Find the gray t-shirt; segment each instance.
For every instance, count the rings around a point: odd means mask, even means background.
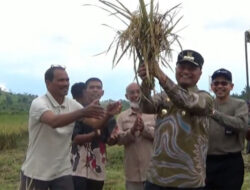
[[[74,123],[65,126],[60,128],[53,128],[44,123],[40,122],[40,118],[44,112],[49,110],[57,114],[63,114],[78,110],[83,106],[74,100],[65,97],[64,101],[60,106],[58,103],[52,96],[48,91],[47,94],[37,98],[33,101],[30,108],[29,117],[29,123],[28,127],[29,135],[29,141],[26,158],[22,166],[22,170],[26,176],[37,179],[42,180],[52,180],[59,177],[66,175],[70,175],[72,173],[72,169],[70,161],[70,150],[71,138],[73,130]]]

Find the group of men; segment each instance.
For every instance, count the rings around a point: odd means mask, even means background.
[[[204,61],[203,57],[197,52],[192,50],[184,50],[177,56],[176,73],[177,85],[163,72],[161,68],[156,66],[154,76],[159,82],[163,92],[152,96],[152,90],[147,79],[147,72],[144,64],[140,64],[138,74],[142,80],[140,87],[136,82],[128,85],[125,96],[130,101],[130,108],[120,113],[121,109],[121,102],[112,102],[103,109],[99,101],[104,92],[102,81],[97,78],[91,78],[84,83],[75,83],[70,90],[75,101],[66,97],[69,87],[69,79],[64,67],[50,67],[45,74],[45,82],[48,90],[46,95],[36,98],[32,103],[29,115],[29,144],[25,161],[21,170],[21,183],[20,190],[34,189],[45,190],[102,190],[105,178],[106,144],[112,145],[116,144],[124,145],[124,161],[126,185],[126,190],[203,190],[240,190],[243,183],[244,173],[244,164],[241,153],[244,147],[244,142],[248,124],[248,108],[246,103],[242,100],[231,97],[230,92],[233,88],[232,76],[231,72],[225,69],[216,70],[212,76],[211,88],[215,94],[215,99],[208,93],[197,88],[197,83],[202,73],[202,68]],[[119,114],[117,119],[113,116]]]

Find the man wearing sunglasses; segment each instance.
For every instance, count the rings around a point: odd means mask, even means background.
[[[231,189],[236,190],[240,190],[243,183],[244,173],[244,165],[241,153],[244,147],[245,133],[247,129],[248,115],[248,109],[244,100],[231,97],[230,92],[234,86],[232,82],[232,73],[224,68],[217,70],[213,73],[212,78],[211,88],[215,94],[214,109],[209,122],[209,144],[207,160],[207,170],[206,189],[209,190],[217,189],[222,190],[227,190]]]

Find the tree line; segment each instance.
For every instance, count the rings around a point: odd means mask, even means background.
[[[31,103],[33,100],[33,99],[37,97],[37,95],[35,95],[24,93],[23,94],[17,93],[7,92],[0,89],[0,113],[17,113],[26,112],[28,113]],[[250,92],[246,89],[248,88],[244,88],[240,94],[232,94],[232,96],[240,98],[246,100],[250,100]],[[125,109],[129,108],[129,102],[125,100],[121,100],[122,106],[123,104],[123,109],[121,110],[127,110]],[[105,100],[101,101],[101,104],[105,107],[108,103],[114,101],[110,99],[109,100]]]
[[[34,95],[25,93],[24,94],[8,92],[1,90],[1,87],[0,89],[0,113],[28,113],[31,103],[37,96],[38,95]],[[123,110],[127,109],[129,107],[129,103],[125,100],[121,100],[123,106]],[[104,107],[110,102],[114,101],[112,100],[104,100],[100,102]]]

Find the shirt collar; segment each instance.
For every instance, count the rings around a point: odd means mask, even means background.
[[[60,107],[65,108],[66,106],[66,98],[64,98],[64,100],[62,104],[60,105],[54,98],[48,90],[46,94],[46,95],[51,103],[54,107]]]
[[[130,108],[128,110],[128,114],[129,116],[136,115],[138,114]]]
[[[200,90],[198,88],[197,85],[194,86],[187,89],[187,90],[191,92],[196,92]]]

